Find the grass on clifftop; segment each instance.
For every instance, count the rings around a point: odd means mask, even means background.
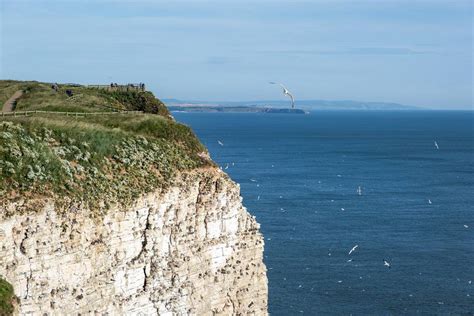
[[[109,203],[128,203],[143,194],[168,185],[176,173],[213,164],[207,159],[202,157],[207,151],[194,134],[190,128],[176,122],[168,117],[167,109],[147,108],[147,104],[162,104],[157,99],[145,101],[149,97],[145,92],[136,97],[130,94],[125,97],[118,92],[107,96],[126,107],[142,107],[146,110],[163,114],[112,114],[97,116],[75,117],[53,114],[37,114],[32,116],[0,117],[0,205],[17,200],[39,197],[63,197],[66,203],[86,203],[100,214]],[[39,97],[44,99],[40,104],[47,104],[46,92],[39,91]],[[92,89],[92,97],[96,97],[96,93],[109,93],[96,89]],[[61,107],[59,102],[54,95],[53,100]],[[33,104],[35,99],[27,100]]]
[[[23,82],[8,80],[0,80],[0,111],[4,104],[16,91],[25,89],[27,84],[27,82]]]
[[[13,286],[6,281],[4,279],[0,278],[0,315],[2,316],[13,315],[14,309],[13,303],[15,299],[14,293],[13,290]]]
[[[5,122],[0,121],[0,200],[13,200],[30,196],[64,196],[72,200],[90,203],[90,207],[98,206],[100,201],[115,202],[129,202],[142,194],[167,185],[177,172],[206,165],[210,163],[198,155],[206,150],[194,136],[189,128],[159,116],[147,115],[137,115],[125,117],[118,115],[109,117],[78,118],[54,117],[24,117],[10,118]]]
[[[109,91],[102,89],[63,84],[59,84],[59,90],[55,91],[49,83],[12,81],[4,80],[0,82],[0,107],[16,91],[20,90],[24,91],[23,96],[18,100],[15,111],[32,111],[36,110],[51,111],[78,112],[103,112],[123,110],[133,110],[165,116],[171,116],[165,105],[159,100],[155,98],[151,92],[123,91]],[[73,96],[69,97],[66,93],[66,90],[72,90]]]

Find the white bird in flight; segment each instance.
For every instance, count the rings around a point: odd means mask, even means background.
[[[384,265],[385,266],[387,266],[390,270],[391,266],[391,265],[387,260],[383,259]]]
[[[349,252],[348,254],[351,255],[351,253],[355,251],[358,247],[358,245],[355,245]]]
[[[223,142],[219,140],[217,141],[220,146],[224,146]]]
[[[437,150],[439,150],[439,147],[437,142],[435,141],[434,140],[434,144]]]
[[[283,90],[283,94],[289,97],[290,97],[292,104],[292,108],[294,108],[294,97],[290,91],[289,93],[289,91],[283,84],[274,82],[268,82],[271,84],[276,84],[281,86]]]

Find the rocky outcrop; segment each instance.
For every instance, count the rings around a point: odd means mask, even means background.
[[[13,285],[19,300],[18,310],[22,314],[86,314],[91,313],[163,315],[267,314],[267,288],[266,269],[263,263],[263,239],[259,231],[259,225],[242,205],[238,186],[216,167],[187,172],[179,175],[173,185],[140,198],[129,208],[112,207],[99,219],[90,217],[91,211],[80,206],[57,210],[54,201],[48,201],[42,209],[35,212],[0,219],[0,274]],[[9,204],[0,214],[12,214],[19,204]]]

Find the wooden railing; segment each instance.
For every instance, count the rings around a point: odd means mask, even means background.
[[[48,111],[43,111],[37,110],[39,111],[20,111],[4,112],[0,112],[0,117],[5,117],[10,116],[8,117],[14,116],[12,117],[21,116],[29,116],[37,114],[49,114],[62,115],[76,117],[83,116],[106,115],[116,114],[120,115],[121,114],[144,114],[144,111],[127,111],[105,112],[70,112]]]
[[[142,92],[146,91],[145,84],[139,83],[129,83],[129,84],[122,85],[124,84],[120,84],[99,85],[100,84],[95,85],[91,84],[89,85],[85,85],[85,87],[90,88],[102,89],[110,91],[142,91]]]

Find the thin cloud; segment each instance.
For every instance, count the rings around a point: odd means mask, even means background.
[[[212,56],[208,58],[207,57],[206,64],[213,65],[221,65],[233,63],[233,61],[231,58],[224,56]]]
[[[434,54],[436,51],[421,50],[412,48],[392,47],[355,47],[353,48],[345,48],[325,49],[303,50],[284,50],[262,51],[261,53],[267,54],[269,53],[273,54],[294,55],[413,55]]]

